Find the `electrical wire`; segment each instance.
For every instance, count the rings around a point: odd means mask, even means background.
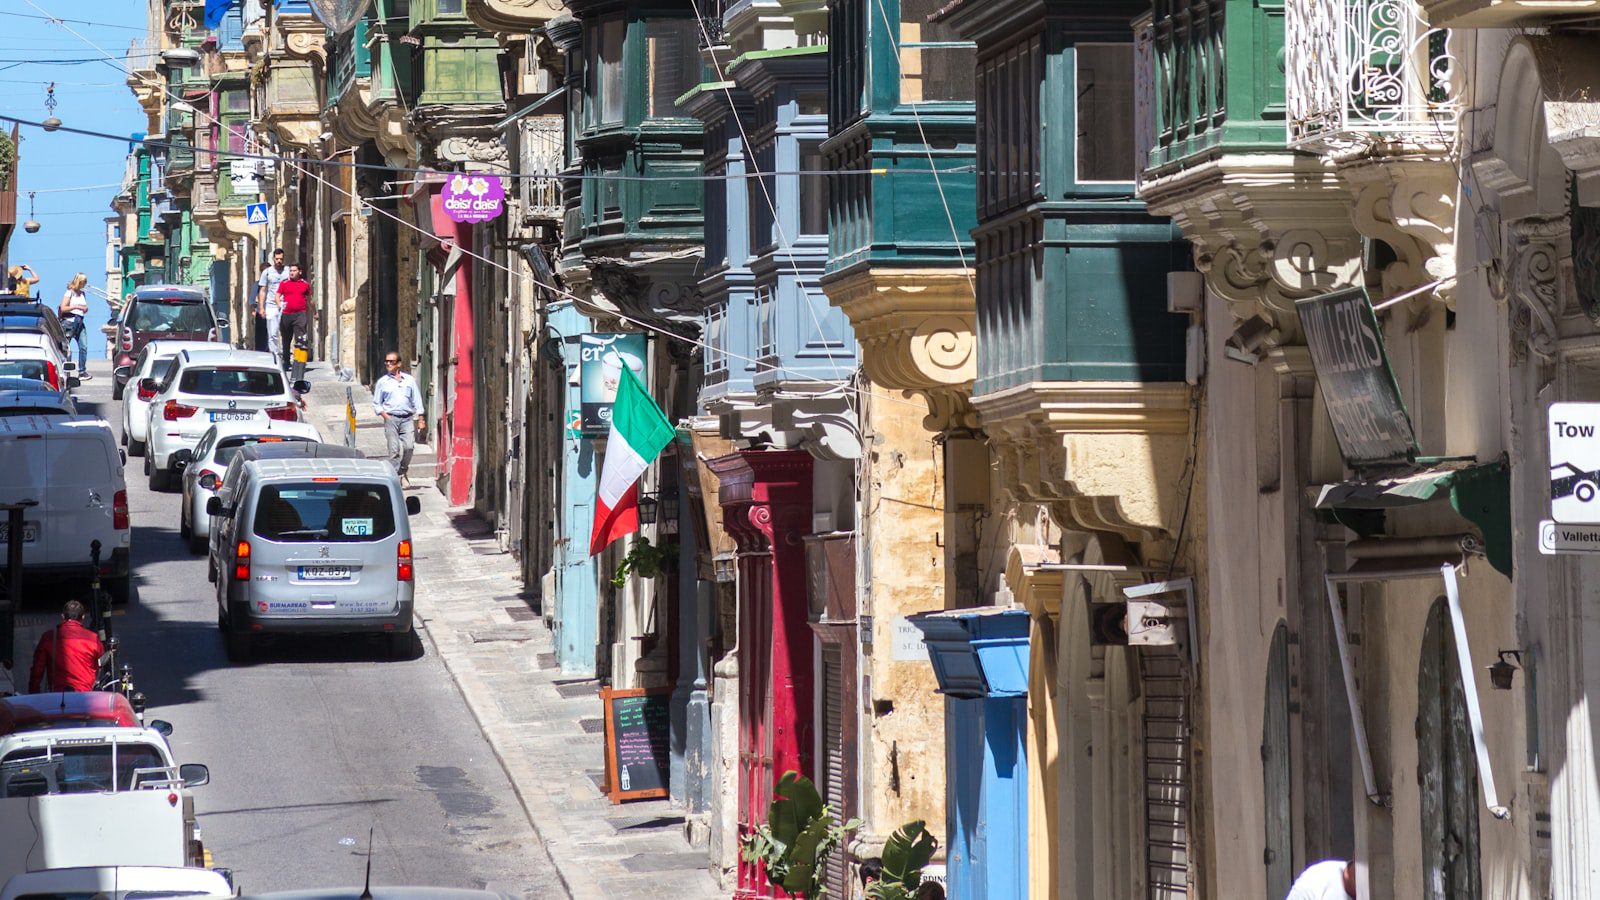
[[[51,24],[68,23],[79,24],[91,26],[143,32],[147,31],[146,27],[125,25],[113,23],[64,18],[47,15],[38,15],[9,11],[0,11],[0,16],[41,20]]]

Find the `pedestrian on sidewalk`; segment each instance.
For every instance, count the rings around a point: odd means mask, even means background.
[[[272,252],[272,265],[263,268],[257,283],[255,305],[256,317],[263,322],[266,339],[265,349],[274,354],[281,364],[282,356],[281,337],[279,333],[282,306],[277,287],[289,276],[284,260],[284,252],[280,247]]]
[[[87,344],[86,316],[89,308],[85,290],[88,280],[85,273],[79,272],[71,280],[57,310],[62,327],[69,345],[75,341],[77,346],[78,377],[82,380],[89,380],[91,376],[86,372],[88,351]]]
[[[373,410],[384,421],[385,435],[391,461],[406,488],[411,486],[408,476],[408,469],[414,452],[416,431],[424,419],[422,398],[415,378],[401,368],[401,361],[397,351],[389,351],[384,360],[386,374],[376,381],[373,392]]]
[[[281,355],[280,362],[285,372],[289,371],[296,346],[307,338],[312,316],[309,302],[310,284],[303,276],[303,268],[298,264],[290,264],[288,276],[277,285],[277,293],[281,303],[279,338]]]
[[[63,605],[61,624],[42,636],[35,650],[29,680],[29,693],[39,693],[48,678],[50,691],[89,691],[94,689],[104,648],[96,632],[82,624],[89,611],[79,600],[69,600]]]

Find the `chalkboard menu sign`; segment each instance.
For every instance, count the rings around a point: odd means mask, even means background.
[[[669,772],[669,690],[603,689],[601,695],[605,728],[605,790],[614,804],[627,800],[668,796]]]

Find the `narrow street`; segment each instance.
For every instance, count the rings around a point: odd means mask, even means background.
[[[565,896],[548,858],[457,688],[423,636],[415,659],[389,662],[378,644],[347,638],[296,639],[270,646],[250,665],[230,664],[218,637],[214,602],[203,557],[188,554],[177,533],[179,494],[150,492],[140,459],[129,458],[127,476],[133,526],[134,600],[115,626],[138,687],[148,697],[151,715],[174,723],[173,747],[181,760],[209,764],[213,782],[195,792],[201,825],[216,865],[230,867],[246,892],[361,884],[370,828],[373,832],[373,884],[485,887],[528,898]],[[120,430],[120,405],[112,402],[109,368],[99,361],[90,366],[95,377],[77,391],[81,411],[104,417]]]

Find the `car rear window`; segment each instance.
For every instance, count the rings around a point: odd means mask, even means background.
[[[282,374],[272,369],[194,367],[184,371],[179,384],[179,390],[186,393],[216,396],[271,396],[284,393]]]
[[[159,769],[167,765],[155,747],[145,744],[105,743],[87,746],[56,746],[49,748],[25,748],[9,753],[0,765],[0,781],[4,782],[5,797],[34,796],[48,792],[52,786],[59,793],[87,793],[130,790],[138,769]]]
[[[188,301],[156,302],[148,300],[137,300],[126,324],[135,331],[162,332],[204,332],[212,329],[213,321],[209,307],[204,302]]]
[[[26,360],[0,359],[0,377],[18,377],[44,381],[47,376],[45,362],[41,360]]]
[[[12,417],[29,416],[66,416],[71,414],[67,410],[53,406],[16,405],[0,402],[0,416]]]
[[[388,487],[382,484],[349,482],[308,482],[269,484],[262,488],[256,510],[254,529],[256,535],[271,541],[367,542],[387,538],[395,532],[393,505]]]
[[[258,444],[268,444],[298,442],[308,442],[308,438],[296,436],[278,436],[242,435],[234,437],[225,438],[220,441],[214,454],[215,461],[219,464],[225,466],[230,464],[232,459],[242,447]]]

